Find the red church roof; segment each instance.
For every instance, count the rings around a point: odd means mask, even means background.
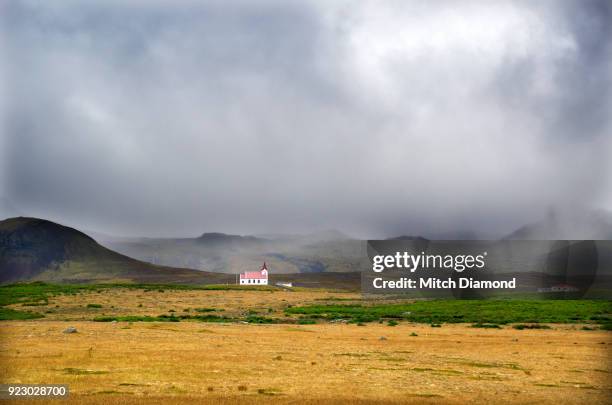
[[[240,279],[267,279],[267,274],[260,272],[246,272],[240,274]]]
[[[245,272],[240,274],[240,279],[266,279],[268,278],[267,271],[268,273],[267,267],[265,261],[260,271],[254,272]]]

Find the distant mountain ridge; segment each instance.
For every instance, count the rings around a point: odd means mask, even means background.
[[[102,246],[85,233],[44,219],[20,217],[0,221],[0,283],[7,283],[25,281],[46,281],[60,283],[117,283],[121,282],[189,284],[233,284],[237,281],[235,275],[156,265],[133,259]],[[279,274],[272,271],[271,278],[273,283],[280,281],[292,282],[294,286],[307,287],[348,289],[355,290],[359,288],[360,276],[359,272],[328,273]],[[227,236],[220,234],[207,234],[204,238],[160,240],[173,244],[207,243],[212,240],[217,242],[230,240],[236,242],[259,243],[261,239],[249,237]],[[160,243],[159,239],[149,239],[150,244]]]
[[[363,241],[353,239],[338,231],[327,230],[305,235],[284,235],[280,234],[261,236],[244,236],[213,232],[205,233],[195,238],[134,238],[130,240],[112,239],[100,242],[108,248],[137,259],[157,264],[206,270],[216,272],[236,273],[252,269],[258,266],[265,260],[277,274],[339,272],[354,272],[362,270],[367,263]]]
[[[169,238],[120,240],[100,241],[106,246],[128,256],[160,265],[204,269],[214,272],[236,273],[255,268],[263,261],[268,262],[275,272],[285,274],[300,273],[350,272],[361,271],[369,266],[365,249],[365,241],[352,238],[336,230],[327,230],[306,235],[286,234],[274,234],[255,236],[232,235],[218,232],[204,233],[196,238],[173,239]],[[612,220],[603,213],[590,213],[582,215],[575,214],[572,218],[551,216],[539,222],[523,226],[505,237],[496,237],[486,238],[483,234],[467,231],[439,233],[434,237],[428,234],[404,234],[388,240],[497,240],[517,239],[530,240],[583,239],[612,239]]]
[[[38,218],[17,217],[0,221],[0,282],[10,282],[24,280],[38,280],[62,282],[78,282],[107,281],[128,282],[132,281],[147,282],[202,283],[225,280],[232,277],[186,269],[157,266],[130,258],[101,246],[92,238],[78,230]]]

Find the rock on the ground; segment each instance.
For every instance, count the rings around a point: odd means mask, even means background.
[[[77,333],[77,329],[74,327],[69,327],[62,332],[68,334],[71,333]]]

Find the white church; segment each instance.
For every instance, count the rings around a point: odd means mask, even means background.
[[[256,272],[245,272],[240,274],[240,285],[268,285],[268,271],[266,263],[264,262],[260,270]]]

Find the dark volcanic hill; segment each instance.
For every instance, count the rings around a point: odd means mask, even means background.
[[[24,280],[39,280],[61,282],[89,282],[93,281],[136,282],[209,283],[228,282],[232,280],[231,276],[187,269],[158,266],[136,260],[110,250],[100,245],[93,239],[80,231],[45,220],[33,218],[19,217],[0,221],[0,282],[10,282]]]

